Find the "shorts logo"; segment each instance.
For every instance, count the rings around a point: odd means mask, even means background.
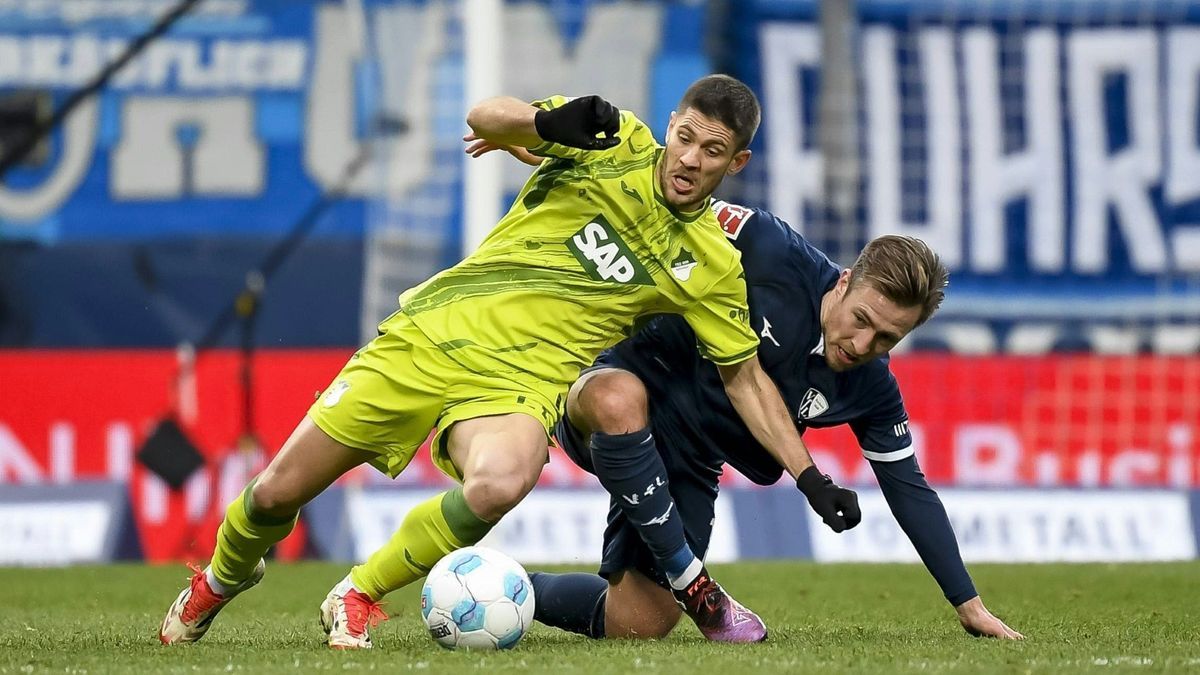
[[[323,402],[324,407],[332,407],[338,404],[342,397],[348,390],[351,386],[349,382],[345,380],[339,380],[330,387],[325,396]]]
[[[811,419],[816,417],[827,411],[829,407],[828,401],[822,393],[814,388],[809,388],[804,395],[800,403],[798,415],[801,419]]]
[[[681,281],[688,281],[693,270],[698,264],[691,252],[684,248],[672,263],[672,272],[675,277]]]
[[[599,214],[564,243],[591,277],[596,280],[645,285],[654,285],[654,281],[629,248],[603,216]]]

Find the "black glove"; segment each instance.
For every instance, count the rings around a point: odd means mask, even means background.
[[[862,520],[856,492],[836,485],[828,475],[821,474],[815,466],[809,466],[796,479],[797,488],[805,495],[813,509],[832,530],[838,533],[856,526]]]
[[[591,95],[573,99],[553,110],[539,110],[535,115],[534,122],[537,133],[544,140],[566,146],[590,150],[601,150],[616,146],[621,141],[616,135],[620,127],[620,110],[597,95]],[[597,138],[599,132],[605,132],[606,138]]]

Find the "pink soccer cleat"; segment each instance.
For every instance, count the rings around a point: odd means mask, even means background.
[[[767,629],[763,621],[755,614],[730,597],[719,584],[712,580],[706,569],[702,568],[700,574],[685,589],[673,591],[678,603],[694,622],[707,639],[720,642],[743,643],[761,642],[767,638]]]

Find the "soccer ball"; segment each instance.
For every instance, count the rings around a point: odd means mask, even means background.
[[[506,555],[490,548],[474,546],[458,550],[442,558],[428,574],[421,596],[422,614],[431,636],[440,646],[449,649],[509,649],[516,645],[532,624],[535,604],[533,587],[527,574],[521,565]]]

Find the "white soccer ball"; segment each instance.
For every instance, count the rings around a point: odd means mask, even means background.
[[[421,595],[422,614],[431,636],[438,644],[447,649],[509,649],[516,645],[533,623],[535,602],[533,588],[525,569],[509,556],[489,548],[473,546],[450,553],[437,563],[427,576]]]

